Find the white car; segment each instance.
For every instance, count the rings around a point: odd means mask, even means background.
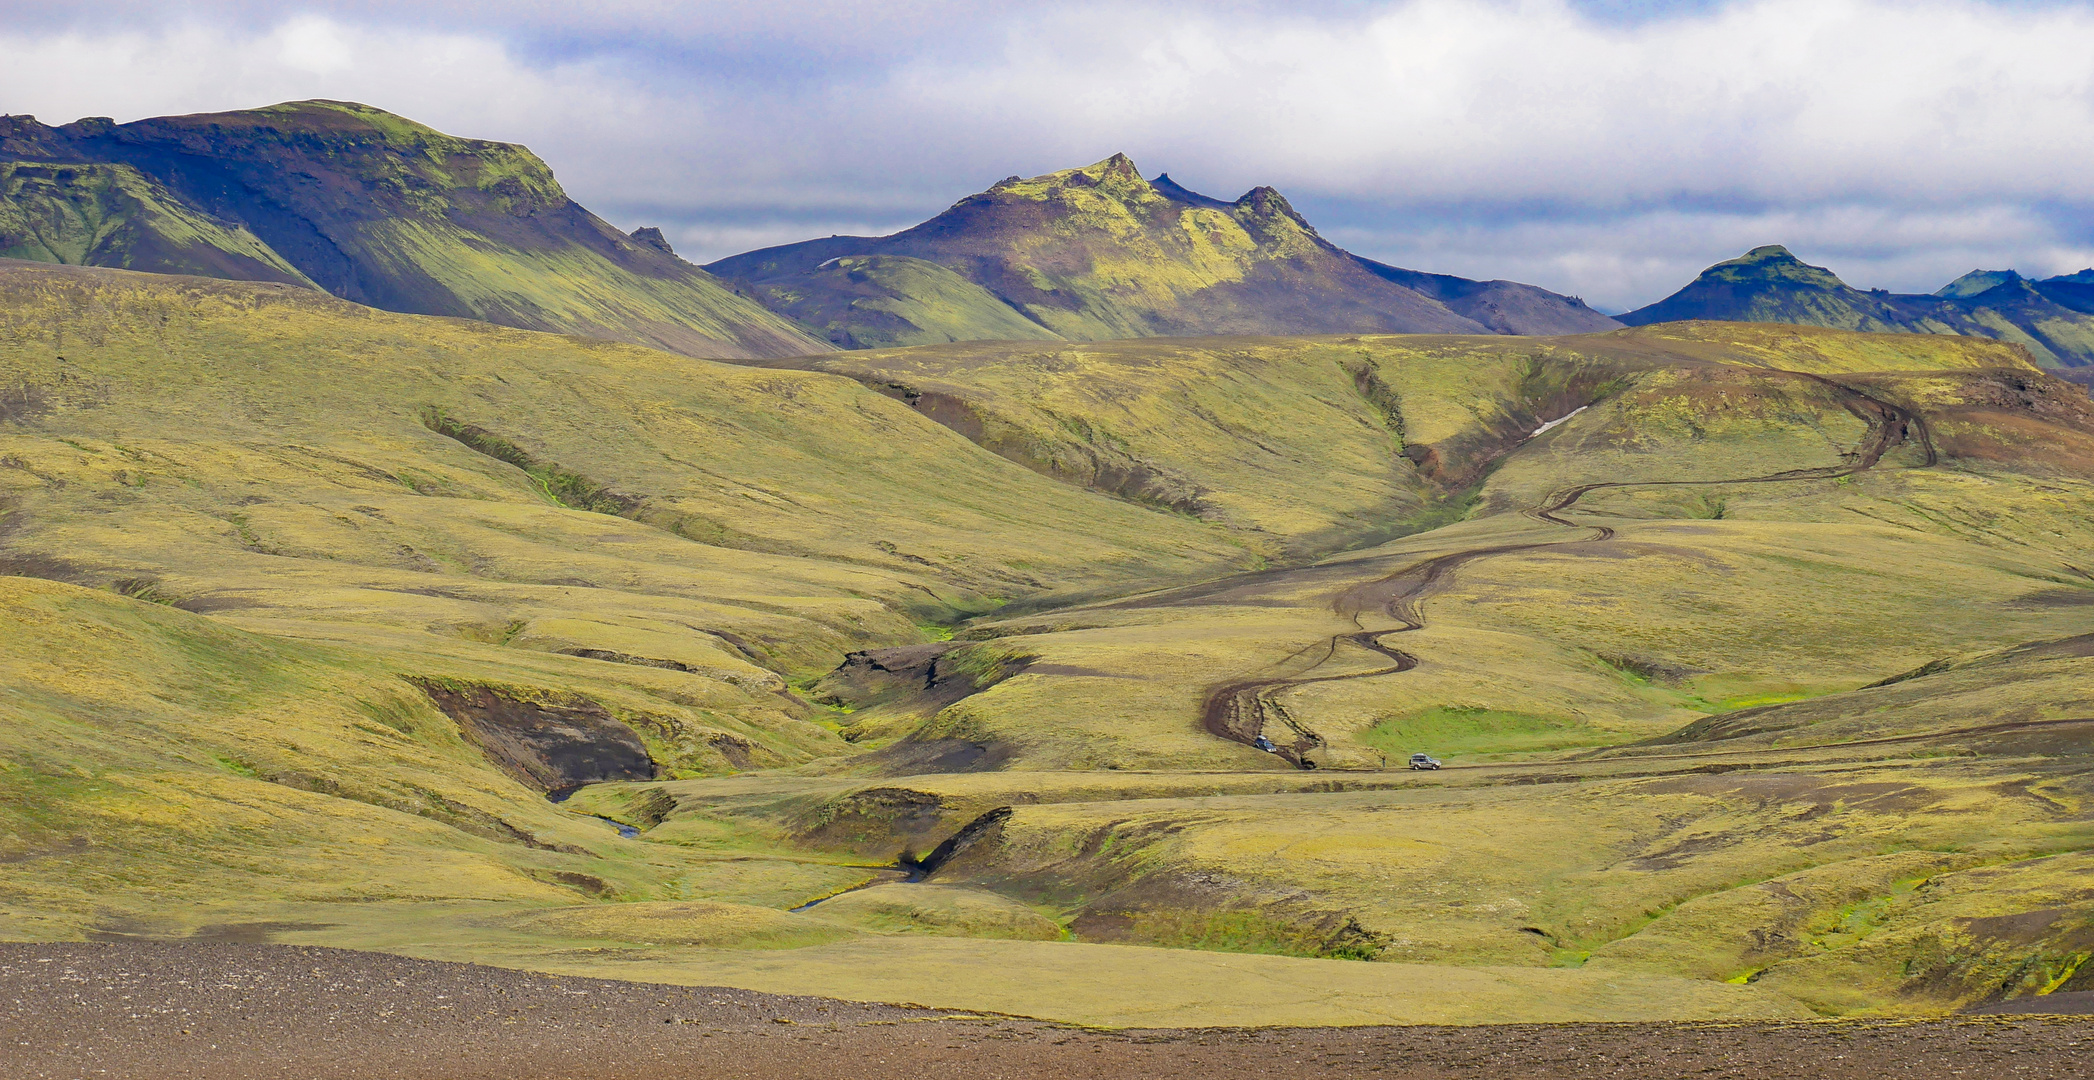
[[[1438,770],[1443,767],[1441,762],[1423,753],[1416,753],[1409,758],[1408,767],[1413,770]]]

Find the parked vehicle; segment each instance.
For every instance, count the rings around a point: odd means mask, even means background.
[[[1442,762],[1424,753],[1415,753],[1409,758],[1408,765],[1411,770],[1437,770],[1442,768]]]
[[[1256,737],[1252,745],[1257,749],[1270,753],[1277,753],[1278,748],[1273,742],[1261,735]]]

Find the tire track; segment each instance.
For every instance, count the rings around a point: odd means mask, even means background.
[[[1281,664],[1306,656],[1315,658],[1296,673],[1235,681],[1211,687],[1202,705],[1202,726],[1214,736],[1256,747],[1260,737],[1271,741],[1274,752],[1302,770],[1317,767],[1305,756],[1327,745],[1324,738],[1291,716],[1277,698],[1287,690],[1304,685],[1380,677],[1412,670],[1420,664],[1416,657],[1383,641],[1387,637],[1424,628],[1423,601],[1446,587],[1456,569],[1474,560],[1543,549],[1574,549],[1613,541],[1617,532],[1608,526],[1582,524],[1560,516],[1593,491],[1642,487],[1763,484],[1836,479],[1873,469],[1887,451],[1916,438],[1924,449],[1924,468],[1937,464],[1938,456],[1931,434],[1920,416],[1839,382],[1807,373],[1790,373],[1825,386],[1836,394],[1844,408],[1869,426],[1862,445],[1845,464],[1792,470],[1746,478],[1598,482],[1559,489],[1523,513],[1541,522],[1590,533],[1580,538],[1495,545],[1453,552],[1426,559],[1381,578],[1343,590],[1333,600],[1333,611],[1351,622],[1356,629],[1330,636],[1320,651],[1311,646]],[[1387,666],[1345,674],[1315,675],[1348,645],[1389,660]],[[1368,629],[1363,619],[1371,613],[1399,624],[1390,629]],[[1269,730],[1283,727],[1290,736],[1286,741],[1272,737]]]

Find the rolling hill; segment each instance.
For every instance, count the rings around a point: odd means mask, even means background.
[[[1974,271],[1929,296],[1854,289],[1825,268],[1803,263],[1782,246],[1765,246],[1709,268],[1690,284],[1662,301],[1619,316],[1629,326],[1695,319],[1800,324],[1861,331],[1954,334],[1993,338],[2022,344],[2044,365],[2055,367],[2094,366],[2094,289],[2075,275],[2032,282],[2011,271]]]
[[[1124,154],[1094,164],[1030,178],[1010,177],[916,227],[885,237],[837,236],[746,253],[708,264],[707,269],[851,350],[973,340],[1093,340],[1158,336],[1425,332],[1551,334],[1601,331],[1619,324],[1574,299],[1508,281],[1479,282],[1402,270],[1355,256],[1325,241],[1274,189],[1260,186],[1230,203],[1191,192],[1164,175],[1148,181]]]
[[[11,260],[0,264],[0,685],[0,936],[17,940],[277,940],[633,978],[997,1009],[1097,1024],[1488,1022],[1926,1014],[2094,987],[2090,598],[2094,598],[2094,404],[2008,341],[1699,320],[1536,339],[1482,333],[954,343],[738,365],[461,319],[388,313],[301,287]],[[1416,750],[1448,768],[1404,770]]]
[[[344,102],[304,101],[239,112],[156,118],[119,125],[95,118],[53,128],[24,115],[0,118],[0,257],[312,285],[343,298],[392,311],[473,318],[509,326],[632,342],[703,357],[748,358],[826,351],[829,345],[732,292],[652,238],[629,238],[570,200],[542,161],[523,147],[452,137],[375,108]]]

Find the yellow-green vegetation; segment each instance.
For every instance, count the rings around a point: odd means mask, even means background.
[[[242,225],[222,223],[185,206],[170,192],[129,165],[0,163],[0,258],[7,258],[311,285],[310,280]]]
[[[927,884],[884,884],[846,892],[823,901],[809,912],[819,920],[889,932],[988,939],[1059,940],[1065,935],[1061,927],[1041,914],[1013,900],[985,890]]]
[[[1061,340],[1061,336],[1016,311],[982,286],[935,262],[899,255],[850,255],[821,262],[801,280],[759,291],[767,303],[808,325],[825,328],[836,345],[859,349],[978,340],[1006,341]]]
[[[2085,292],[2069,279],[2030,282],[2011,272],[1973,272],[1932,295],[1901,295],[1852,288],[1827,269],[1803,263],[1783,247],[1770,244],[1708,268],[1695,281],[1661,301],[1620,317],[1631,326],[1691,319],[1798,324],[1873,332],[1971,335],[2019,344],[2045,365],[2071,367],[2094,363],[2094,308]]]
[[[976,343],[848,354],[779,364],[843,374],[896,397],[990,450],[1048,476],[1221,525],[1262,559],[1294,558],[1406,531],[1510,441],[1542,421],[1534,414],[1571,381],[1595,382],[1575,365],[1543,371],[1524,352],[1489,339],[1457,338],[1423,345],[1406,338],[1358,337],[1333,339],[1172,339],[1029,347]]]
[[[1148,181],[1123,154],[1088,166],[1001,182],[914,228],[886,237],[830,237],[732,256],[706,267],[844,347],[855,349],[973,340],[1100,340],[1164,335],[1311,334],[1340,332],[1587,333],[1621,325],[1574,300],[1531,286],[1413,273],[1359,258],[1328,243],[1271,187],[1259,187],[1230,203],[1189,192],[1163,176]]]
[[[378,313],[306,289],[13,263],[0,270],[0,688],[0,935],[275,938],[564,971],[1020,1012],[1098,1024],[1471,1022],[1922,1013],[2092,987],[2094,747],[2094,403],[1999,341],[1696,322],[1555,339],[1388,336],[928,346],[756,369],[472,323]],[[1404,769],[1414,750],[1442,758],[1444,771]]]
[[[1135,580],[1225,572],[1247,557],[1215,530],[1057,484],[987,453],[892,400],[835,377],[700,363],[650,350],[375,312],[306,291],[159,277],[124,277],[15,264],[5,279],[10,407],[24,422],[8,430],[7,490],[26,507],[9,547],[132,577],[176,574],[159,588],[173,597],[211,606],[196,560],[154,555],[157,547],[210,551],[275,583],[308,572],[394,581],[386,600],[430,611],[474,598],[446,595],[438,580],[545,597],[619,591],[737,610],[756,651],[792,647],[763,625],[812,616],[832,641],[911,638],[900,612],[944,618],[993,606],[1000,595],[1122,587]],[[501,610],[460,611],[455,633],[514,640]],[[81,517],[56,511],[71,499],[111,500],[110,513]],[[828,646],[801,657],[809,674],[834,663]],[[344,621],[339,599],[325,599],[329,621]],[[257,612],[252,595],[219,609]],[[479,545],[514,545],[506,557]]]
[[[512,326],[638,343],[697,356],[739,358],[823,352],[830,346],[658,247],[622,234],[570,200],[543,161],[522,146],[453,137],[379,109],[348,102],[303,101],[238,112],[149,119],[122,125],[95,119],[51,129],[23,116],[0,121],[1,157],[23,159],[0,174],[0,256],[313,285],[348,299],[395,311],[474,318]]]
[[[65,934],[100,921],[146,920],[244,898],[337,903],[442,898],[551,905],[590,895],[643,894],[676,871],[594,821],[561,811],[502,775],[392,665],[368,652],[251,633],[208,618],[99,590],[17,577],[0,577],[0,612],[11,647],[1,654],[0,705],[6,712],[0,851],[11,867],[2,886],[16,932]]]
[[[895,396],[989,449],[1047,475],[1227,526],[1258,555],[1275,559],[1356,546],[1442,520],[1480,475],[1542,424],[1606,393],[1634,373],[1687,360],[1711,362],[1654,373],[1639,385],[1636,419],[1662,418],[1671,428],[1636,438],[1680,437],[1709,404],[1665,391],[1668,385],[1727,380],[1736,390],[1713,389],[1762,410],[1788,406],[1759,399],[1800,394],[1854,434],[1862,422],[1843,413],[1824,388],[1793,378],[1769,388],[1755,366],[1812,373],[2026,365],[2010,346],[1909,335],[1863,335],[1710,324],[1677,324],[1598,335],[1544,339],[1365,335],[1321,338],[1144,340],[1049,346],[967,343],[773,362],[777,366],[841,373]],[[1813,449],[1723,439],[1724,464],[1750,469],[1758,455],[1808,453]],[[1825,437],[1804,428],[1770,425],[1765,417],[1724,417],[1721,424],[1753,425],[1772,441],[1805,435],[1821,450]],[[1651,446],[1629,447],[1627,460],[1657,460]]]
[[[364,943],[433,958],[465,958],[579,975],[755,989],[1033,1016],[1102,1027],[1174,1027],[1760,1019],[1797,1019],[1809,1015],[1791,1000],[1757,987],[1636,973],[1486,966],[1452,967],[1394,963],[1380,964],[1064,942],[976,940],[880,935],[792,951],[658,949],[595,953],[585,958],[490,944],[406,947],[367,939]],[[285,935],[286,940],[345,941],[325,933]]]

